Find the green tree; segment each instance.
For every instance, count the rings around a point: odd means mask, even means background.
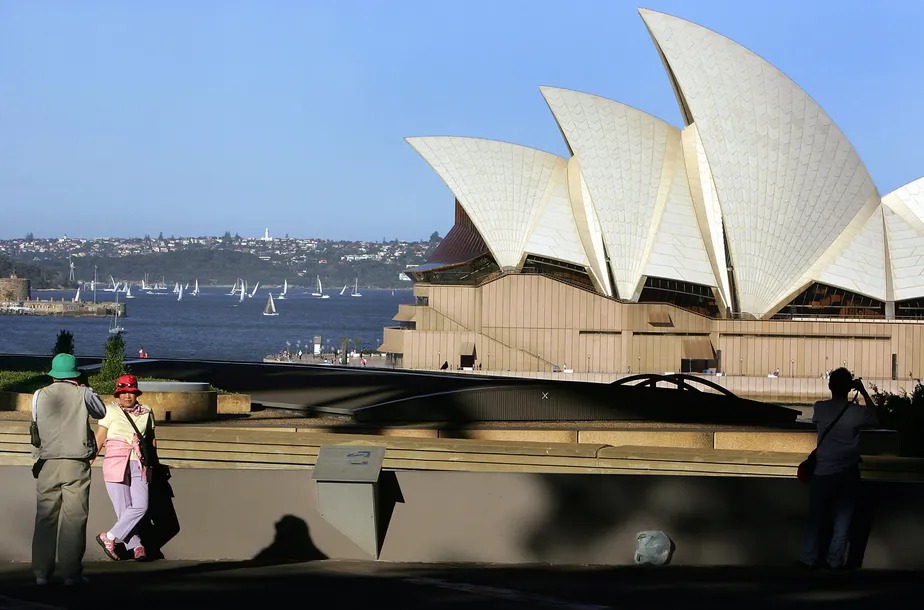
[[[125,347],[122,333],[118,332],[107,339],[105,346],[105,355],[98,374],[91,379],[91,386],[101,395],[110,394],[114,391],[116,379],[127,372],[124,365],[124,351]]]
[[[63,353],[74,354],[74,341],[73,334],[69,331],[63,328],[58,334],[53,350],[52,355],[53,356]]]
[[[900,455],[907,457],[924,457],[924,385],[917,379],[913,391],[909,393],[903,389],[897,394],[876,391],[871,395],[875,404],[880,427],[897,431],[899,435]]]
[[[434,231],[431,235],[429,239],[430,244],[440,241],[441,239],[438,231]]]
[[[30,242],[34,241],[34,235],[32,232],[28,232],[25,237],[25,241]]]

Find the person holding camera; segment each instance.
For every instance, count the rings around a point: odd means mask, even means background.
[[[89,419],[105,416],[105,406],[97,394],[86,385],[83,372],[77,369],[77,362],[73,354],[61,353],[54,356],[49,374],[52,379],[51,384],[36,391],[33,396],[31,415],[38,438],[33,438],[34,456],[38,459],[32,471],[36,481],[36,512],[32,546],[32,567],[37,585],[47,585],[55,572],[56,556],[65,585],[78,585],[84,582],[83,571],[91,478],[90,464],[97,452],[97,445]]]
[[[816,448],[817,461],[809,486],[809,518],[799,563],[808,567],[827,567],[840,570],[845,564],[851,522],[860,491],[860,457],[859,430],[879,425],[874,403],[860,378],[855,379],[847,368],[838,368],[830,373],[828,385],[833,398],[814,403],[813,423],[817,426],[819,441]],[[822,534],[831,531],[831,538],[822,558]],[[862,394],[865,406],[858,405],[857,400]],[[848,396],[851,391],[856,391],[852,399]]]

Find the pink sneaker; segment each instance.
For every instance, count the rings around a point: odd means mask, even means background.
[[[110,559],[119,560],[119,557],[116,551],[115,542],[109,539],[104,531],[96,537],[96,540]]]
[[[135,561],[142,561],[142,562],[147,560],[147,556],[145,550],[143,546],[139,545],[133,549],[133,555]]]

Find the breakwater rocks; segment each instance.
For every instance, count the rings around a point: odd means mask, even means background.
[[[96,303],[80,301],[69,301],[63,300],[34,300],[12,301],[0,301],[0,315],[28,315],[74,317],[107,317],[114,316],[118,312],[119,317],[127,317],[127,309],[125,303],[108,302]]]

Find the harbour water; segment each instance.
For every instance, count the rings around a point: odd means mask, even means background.
[[[290,289],[283,300],[278,299],[279,288],[260,289],[251,299],[228,295],[229,287],[205,287],[197,297],[187,293],[181,300],[168,291],[154,295],[141,293],[126,301],[120,292],[118,301],[126,303],[127,317],[119,318],[128,357],[134,357],[143,346],[149,357],[201,359],[259,362],[266,356],[289,348],[293,352],[312,343],[320,335],[325,351],[341,346],[341,339],[358,340],[363,349],[373,350],[381,344],[384,327],[396,325],[392,319],[400,305],[413,303],[412,290],[361,290],[362,297],[351,297],[348,290],[342,297],[335,291],[326,299],[311,296],[309,288]],[[0,316],[0,354],[50,354],[59,331],[65,329],[73,333],[77,356],[102,357],[113,319],[14,315]],[[75,292],[33,291],[32,299],[72,299]],[[262,315],[270,290],[274,297],[278,316]],[[97,290],[96,301],[115,301],[116,293]],[[83,300],[94,301],[91,293],[80,295]]]

